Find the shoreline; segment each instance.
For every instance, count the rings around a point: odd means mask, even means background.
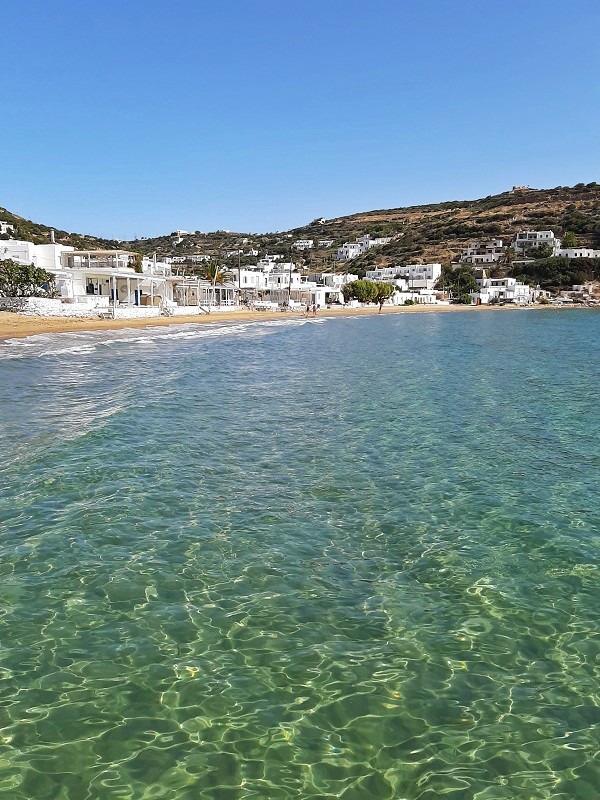
[[[208,314],[198,314],[169,317],[160,316],[129,319],[97,319],[70,317],[48,317],[24,315],[14,312],[0,312],[0,341],[37,335],[109,330],[138,329],[187,324],[211,324],[227,322],[247,322],[271,320],[308,318],[305,313],[293,312],[240,310],[227,312],[215,312]],[[457,305],[441,306],[413,306],[383,307],[381,314],[448,313],[470,313],[527,310],[554,307],[537,305],[524,307],[512,306],[463,306]],[[319,310],[316,318],[371,316],[379,316],[379,311],[377,307],[347,308]]]

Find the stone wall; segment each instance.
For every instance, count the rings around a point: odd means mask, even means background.
[[[74,304],[63,303],[60,299],[40,298],[4,298],[0,297],[0,311],[8,311],[33,316],[83,317],[88,318],[94,318],[98,316],[98,309],[94,309]]]
[[[71,317],[86,318],[97,318],[101,316],[112,315],[112,307],[91,307],[84,304],[74,303],[65,303],[60,299],[38,298],[0,298],[0,311],[8,311],[33,316]],[[120,319],[150,318],[162,316],[159,308],[154,307],[118,306],[115,310],[115,318]]]
[[[0,311],[9,311],[31,316],[73,317],[86,318],[97,318],[101,315],[112,314],[112,307],[90,307],[81,303],[65,303],[59,298],[55,299],[43,298],[0,298]],[[116,306],[114,316],[118,319],[154,318],[162,316],[160,308],[149,306],[124,306]],[[195,306],[169,306],[170,315],[174,316],[195,315],[206,316],[206,311],[201,307]],[[213,313],[241,311],[244,307],[236,306],[212,306]]]

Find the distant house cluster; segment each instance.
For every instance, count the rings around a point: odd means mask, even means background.
[[[392,241],[392,237],[372,237],[369,233],[357,238],[354,242],[345,242],[337,251],[337,261],[340,262],[351,260],[369,251],[371,248],[387,244]]]
[[[562,242],[552,230],[526,230],[518,232],[510,246],[515,258],[520,259],[520,263],[529,263],[534,260],[530,256],[531,252],[543,246],[547,247],[549,255],[553,257],[564,256],[570,258],[600,258],[600,250],[582,247],[562,247]],[[490,240],[471,243],[461,253],[459,262],[480,266],[496,263],[505,259],[507,248],[501,239],[492,239]]]

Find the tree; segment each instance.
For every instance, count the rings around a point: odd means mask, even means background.
[[[520,264],[518,270],[518,276],[513,273],[513,277],[518,277],[526,282],[538,284],[544,289],[557,290],[570,287],[575,284],[581,284],[588,280],[600,280],[600,259],[590,258],[580,258],[572,259],[563,256],[537,260],[526,264]]]
[[[455,268],[448,266],[443,266],[441,274],[436,284],[436,288],[446,291],[455,299],[455,302],[463,304],[471,304],[470,291],[477,291],[478,288],[473,269],[469,264],[460,264]]]
[[[375,300],[379,305],[379,314],[385,301],[385,300],[389,299],[393,294],[395,290],[394,286],[392,284],[384,282],[375,282],[376,291]]]
[[[545,259],[549,258],[553,256],[553,248],[548,243],[544,242],[538,246],[531,247],[528,251],[528,255],[533,258],[538,260]]]
[[[141,274],[143,270],[142,269],[142,265],[143,257],[141,252],[135,252],[130,258],[130,265],[134,270],[137,273]]]
[[[356,300],[362,303],[374,302],[377,295],[376,285],[373,281],[362,279],[350,282],[341,288],[346,302],[350,300]]]
[[[37,268],[33,264],[27,265],[19,264],[10,259],[0,261],[0,295],[6,297],[53,297],[55,293],[55,282],[54,275],[41,268]]]
[[[216,262],[210,262],[203,268],[203,276],[206,280],[210,281],[213,286],[216,284],[222,284],[225,280],[225,269]]]
[[[577,244],[576,238],[574,233],[570,231],[567,231],[564,236],[563,241],[563,248],[576,248]]]
[[[215,305],[216,289],[216,284],[224,284],[226,276],[224,268],[216,262],[210,262],[205,268],[204,276],[206,280],[210,281],[211,285],[211,297],[210,306]]]

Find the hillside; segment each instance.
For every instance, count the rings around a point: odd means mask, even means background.
[[[36,244],[44,244],[50,242],[50,235],[51,227],[40,223],[36,223],[12,213],[4,208],[0,207],[0,221],[8,222],[14,226],[12,238],[30,241]],[[78,249],[95,249],[124,247],[117,240],[109,240],[89,235],[68,232],[55,227],[55,242],[72,246]],[[0,236],[0,238],[9,238],[6,236]]]
[[[237,255],[225,258],[226,251],[253,248],[261,253],[281,253],[284,257],[302,261],[303,268],[314,269],[331,266],[338,246],[363,234],[395,237],[388,245],[375,248],[362,256],[344,264],[344,268],[356,272],[372,266],[434,261],[450,263],[469,241],[494,237],[510,240],[519,229],[553,229],[558,236],[569,230],[575,234],[578,245],[600,247],[600,185],[594,182],[571,187],[507,192],[477,200],[458,200],[435,204],[392,209],[381,209],[325,220],[317,220],[286,232],[257,234],[223,231],[204,233],[197,231],[186,236],[178,243],[173,235],[127,241],[109,240],[55,229],[56,241],[84,249],[103,247],[118,247],[161,256],[183,256],[202,253],[234,265],[238,260]],[[0,208],[0,219],[16,224],[15,235],[38,243],[49,240],[50,227],[28,221]],[[333,239],[333,246],[297,253],[290,248],[295,239]],[[256,257],[240,257],[242,263],[255,263]]]

